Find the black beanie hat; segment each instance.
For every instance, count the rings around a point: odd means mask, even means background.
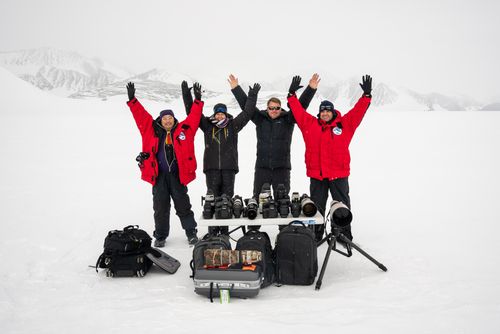
[[[334,108],[334,104],[331,102],[327,100],[325,100],[321,102],[319,107],[319,111],[317,115],[318,119],[320,117],[320,113],[325,110],[329,111],[335,114]]]
[[[222,103],[219,103],[215,105],[213,109],[215,115],[217,113],[222,113],[227,114],[227,107],[226,105]]]

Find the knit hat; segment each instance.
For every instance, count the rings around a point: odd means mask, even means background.
[[[320,115],[321,111],[329,111],[333,113],[334,113],[334,117],[335,115],[334,107],[333,103],[327,100],[325,100],[321,102],[319,107],[319,111],[317,115],[318,118],[320,118]]]
[[[160,119],[164,116],[169,115],[175,118],[174,114],[172,110],[166,109],[168,110],[164,110],[160,112]]]
[[[222,113],[227,114],[227,107],[226,105],[222,103],[219,103],[215,105],[213,109],[215,115],[217,113]]]

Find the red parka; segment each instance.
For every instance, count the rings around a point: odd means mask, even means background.
[[[174,151],[178,165],[180,183],[186,185],[196,178],[196,172],[197,164],[195,156],[194,142],[194,138],[199,125],[203,107],[203,101],[195,100],[191,108],[191,112],[186,119],[175,126],[173,134],[173,141]],[[156,133],[154,127],[154,121],[152,117],[144,108],[135,97],[133,100],[127,102],[142,137],[142,151],[149,153],[149,158],[145,160],[141,169],[141,178],[145,181],[155,185],[158,174],[158,164],[156,156],[159,146],[159,138]]]
[[[370,104],[371,98],[363,96],[348,113],[342,116],[339,111],[335,110],[336,116],[332,122],[327,123],[308,113],[301,105],[296,96],[289,96],[288,102],[298,126],[302,133],[306,147],[305,154],[305,159],[307,176],[319,180],[327,179],[331,180],[349,176],[350,172],[350,158],[349,145],[356,129],[361,122]]]

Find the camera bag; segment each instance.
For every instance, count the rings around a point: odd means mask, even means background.
[[[200,240],[196,243],[193,249],[193,257],[190,263],[192,273],[191,277],[193,278],[195,275],[197,270],[204,268],[205,264],[205,253],[204,255],[206,249],[216,249],[231,250],[231,245],[230,240],[228,235],[224,234],[215,235],[208,233]]]
[[[133,276],[144,277],[149,270],[152,264],[151,260],[146,257],[146,253],[150,251],[151,247],[151,238],[148,233],[141,229],[136,225],[130,225],[121,230],[115,230],[109,231],[104,242],[104,251],[99,257],[96,264],[96,272],[99,268],[106,269],[107,277],[129,277]]]
[[[293,221],[280,231],[276,239],[275,250],[277,274],[276,280],[279,284],[298,285],[308,285],[313,284],[318,271],[317,250],[317,245],[315,239],[315,234],[300,221]]]
[[[274,256],[270,239],[267,233],[262,231],[254,230],[250,230],[237,241],[236,250],[254,250],[262,252],[262,267],[264,276],[264,280],[262,284],[262,288],[271,285],[275,280],[275,263]]]
[[[219,297],[222,290],[228,290],[231,297],[246,298],[255,296],[259,293],[261,285],[263,281],[263,272],[260,262],[245,266],[241,263],[235,263],[228,266],[223,266],[212,268],[206,266],[205,259],[205,251],[218,249],[225,250],[231,250],[231,246],[229,236],[224,234],[218,235],[207,234],[199,241],[195,245],[193,251],[193,258],[191,262],[192,276],[196,293],[210,298],[213,303],[213,297]]]
[[[221,296],[221,290],[228,290],[230,296],[238,298],[248,298],[257,296],[260,291],[261,286],[264,280],[262,266],[258,263],[250,265],[245,265],[238,263],[225,268],[197,269],[194,278],[195,293],[209,298],[213,303],[213,298]]]

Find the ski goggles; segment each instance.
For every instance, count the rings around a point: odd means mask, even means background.
[[[322,111],[328,111],[333,112],[334,108],[333,106],[329,105],[323,105],[319,107],[319,111],[321,112]]]
[[[214,114],[219,113],[225,113],[227,112],[227,108],[220,106],[214,109]]]

